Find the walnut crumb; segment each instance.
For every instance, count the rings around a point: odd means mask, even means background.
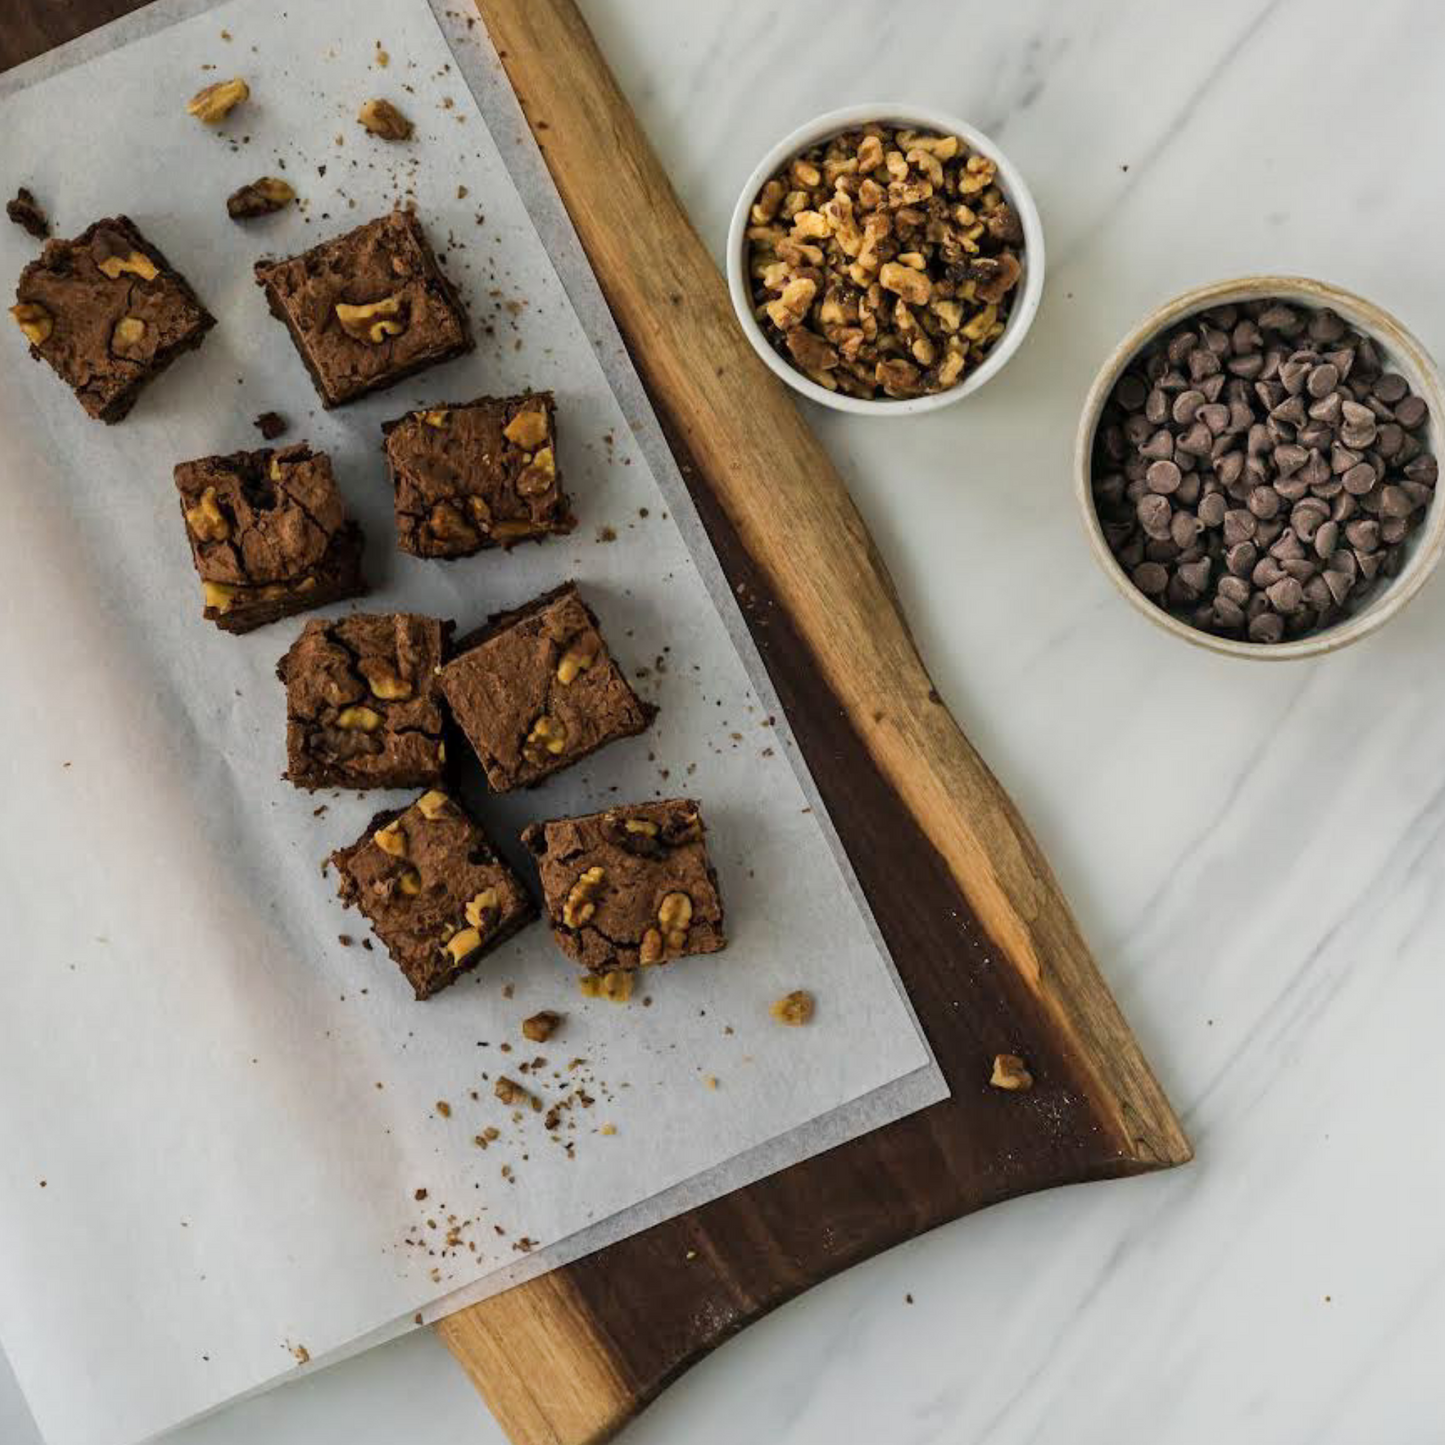
[[[450,1118],[452,1113],[451,1105],[445,1101],[438,1101],[435,1106],[436,1113],[443,1118]]]
[[[995,1056],[990,1082],[994,1087],[1007,1091],[1026,1091],[1032,1088],[1033,1076],[1019,1056],[1011,1054],[999,1054]]]
[[[524,1020],[521,1027],[524,1037],[531,1041],[540,1043],[548,1041],[556,1031],[563,1021],[562,1016],[552,1010],[542,1010]]]
[[[805,1025],[811,1021],[815,1010],[815,1002],[812,994],[804,990],[795,990],[773,1003],[770,1009],[771,1016],[778,1022],[791,1027],[797,1027]]]

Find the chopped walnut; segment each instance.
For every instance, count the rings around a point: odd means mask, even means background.
[[[990,1082],[994,1087],[1007,1091],[1026,1091],[1032,1088],[1034,1078],[1019,1055],[999,1054],[995,1056]]]
[[[771,1016],[778,1022],[788,1026],[796,1027],[806,1025],[813,1017],[815,1005],[813,996],[805,990],[796,990],[773,1002],[770,1008]]]
[[[1022,223],[996,183],[996,162],[970,151],[958,138],[874,124],[843,133],[798,155],[762,187],[751,209],[746,235],[755,314],[770,342],[809,378],[825,388],[868,399],[913,397],[949,389],[981,362],[1003,334],[1022,273]]]
[[[524,1020],[521,1027],[524,1037],[530,1041],[541,1043],[549,1040],[560,1026],[562,1022],[562,1016],[551,1010],[542,1010]]]

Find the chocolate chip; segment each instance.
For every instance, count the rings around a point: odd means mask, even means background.
[[[1403,376],[1396,373],[1385,373],[1374,383],[1372,394],[1387,405],[1392,405],[1402,400],[1409,392],[1408,384]]]
[[[1163,593],[1168,585],[1169,573],[1162,564],[1155,562],[1143,562],[1132,572],[1132,579],[1137,587],[1147,595],[1158,595]]]
[[[1422,424],[1428,413],[1428,407],[1424,400],[1415,394],[1405,398],[1395,409],[1395,417],[1399,424],[1407,430],[1413,430]]]
[[[1146,472],[1146,481],[1150,491],[1165,496],[1171,495],[1178,490],[1182,479],[1182,474],[1178,465],[1171,460],[1160,460],[1152,463]]]

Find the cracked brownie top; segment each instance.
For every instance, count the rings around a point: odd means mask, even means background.
[[[278,665],[277,672],[287,689],[287,779],[302,788],[418,787],[441,780],[446,758],[436,681],[450,624],[414,614],[355,614],[338,620],[311,620]]]

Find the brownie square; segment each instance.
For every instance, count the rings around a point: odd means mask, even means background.
[[[279,450],[266,449],[203,458],[177,465],[174,475],[194,562],[203,585],[205,617],[227,632],[243,633],[280,618],[366,592],[359,566],[363,543],[360,527],[347,520],[328,457],[302,443]]]
[[[186,281],[125,215],[98,221],[73,240],[55,239],[20,274],[12,314],[31,342],[31,357],[45,361],[72,389],[88,415],[108,423],[118,422],[130,411],[144,386],[180,355],[199,346],[215,321]]]
[[[686,955],[716,952],[724,948],[723,908],[714,871],[709,862],[699,804],[683,798],[621,806],[600,813],[533,824],[523,832],[523,841],[537,859],[546,907],[556,939],[563,952],[595,974],[661,963]]]
[[[384,425],[386,461],[394,490],[398,546],[405,552],[431,559],[470,556],[481,549],[570,532],[575,525],[556,462],[554,398],[550,392],[505,398],[485,398],[412,412]]]
[[[311,619],[278,665],[276,672],[286,687],[288,768],[284,776],[299,788],[422,788],[442,780],[445,763],[442,714],[436,681],[450,624],[416,614],[355,614],[335,620]]]
[[[355,843],[330,857],[340,873],[339,896],[362,911],[421,1001],[445,987],[536,916],[534,901],[509,867],[496,854],[479,826],[444,792],[433,789],[405,809],[379,813]]]
[[[474,349],[465,310],[441,270],[414,213],[398,209],[292,258],[255,264],[256,280],[263,288],[273,313],[284,322],[326,408],[336,407]]]
[[[596,618],[570,582],[515,610],[495,615],[483,628],[457,641],[454,658],[442,668],[439,681],[450,712],[479,757],[491,787],[499,793],[535,784],[615,740],[642,732],[654,712],[640,701],[606,648]]]

